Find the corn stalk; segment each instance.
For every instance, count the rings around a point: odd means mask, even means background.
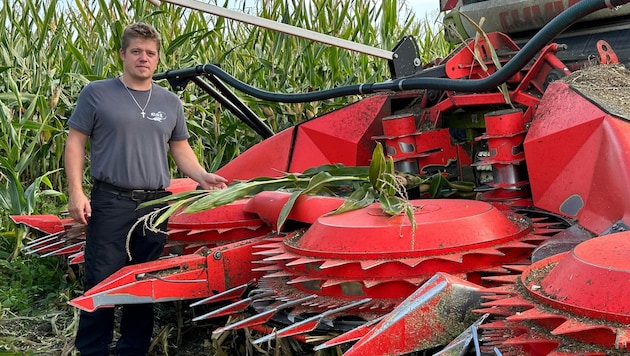
[[[405,214],[415,230],[414,209],[407,196],[407,189],[425,186],[433,198],[450,195],[459,192],[463,195],[473,194],[474,184],[467,182],[450,182],[440,174],[432,176],[417,176],[394,171],[393,159],[384,155],[382,145],[377,143],[370,166],[347,167],[339,164],[318,166],[300,173],[294,173],[275,178],[263,177],[232,183],[224,190],[199,190],[183,192],[141,204],[139,208],[166,203],[166,207],[152,212],[141,218],[137,224],[143,224],[148,228],[154,230],[171,216],[178,214],[189,214],[208,210],[231,203],[237,200],[253,196],[262,191],[284,191],[292,194],[279,213],[277,231],[281,230],[298,197],[302,195],[344,196],[345,202],[330,214],[337,214],[362,208],[378,201],[383,212],[391,216]]]

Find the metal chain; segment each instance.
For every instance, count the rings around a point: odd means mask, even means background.
[[[134,102],[141,111],[142,118],[145,118],[146,112],[145,114],[145,109],[146,109],[150,101],[152,93],[152,89],[153,85],[151,82],[151,85],[147,101],[143,108],[141,107],[135,97],[134,97],[124,81],[122,77],[120,77],[120,80],[123,85],[128,93],[130,95]]]

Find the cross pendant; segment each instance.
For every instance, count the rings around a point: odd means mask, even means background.
[[[145,117],[145,113],[143,110],[141,113],[143,120]]]

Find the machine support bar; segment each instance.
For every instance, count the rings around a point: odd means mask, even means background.
[[[288,34],[337,47],[346,49],[384,59],[392,60],[394,56],[393,52],[377,48],[328,35],[271,20],[251,15],[194,0],[147,0],[158,7],[161,2],[165,2],[184,7],[197,10],[222,17]]]

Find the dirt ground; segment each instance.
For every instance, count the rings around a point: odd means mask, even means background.
[[[156,304],[154,336],[148,356],[194,356],[205,355],[228,356],[253,355],[298,355],[302,356],[314,354],[309,348],[292,340],[284,340],[280,342],[261,345],[253,345],[249,342],[263,336],[247,330],[242,330],[226,333],[213,338],[212,331],[228,322],[226,317],[205,321],[193,322],[192,319],[209,311],[217,306],[189,308],[190,301],[183,302],[168,302]],[[37,317],[20,317],[5,311],[0,317],[0,356],[17,355],[75,356],[78,354],[73,345],[78,321],[78,310],[69,306],[67,310],[49,312]],[[118,337],[116,330],[112,346]],[[322,355],[337,354],[333,353],[318,353]]]
[[[0,319],[0,355],[78,355],[73,345],[78,319],[78,310],[68,306],[67,310],[49,312],[37,317],[21,317],[5,312]],[[194,325],[190,316],[191,312],[180,303],[166,303],[156,304],[156,322],[153,342],[151,346],[151,355],[208,355],[215,354],[211,336],[216,325],[201,322]],[[115,332],[114,343],[118,336]]]

